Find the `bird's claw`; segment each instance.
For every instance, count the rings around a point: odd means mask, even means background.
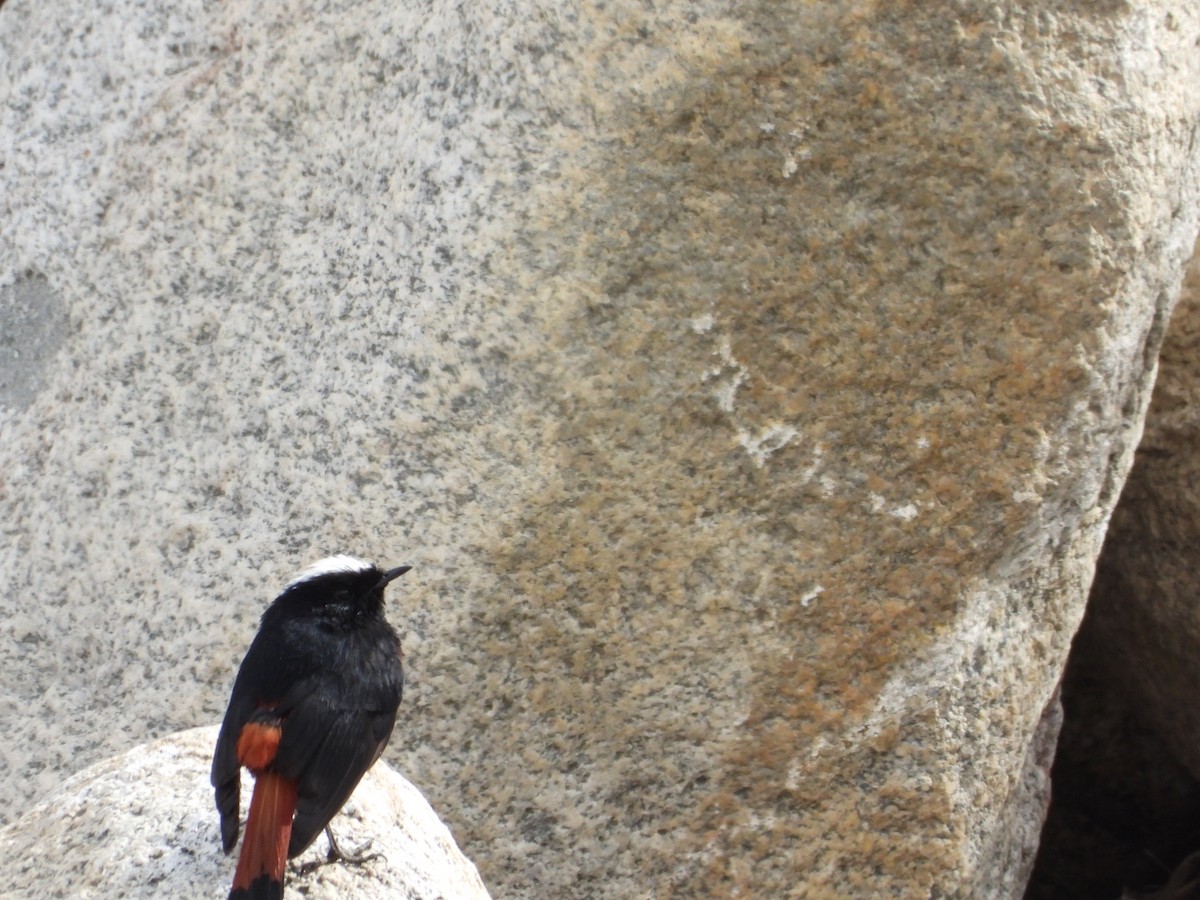
[[[371,860],[383,858],[381,853],[366,853],[374,843],[369,839],[364,843],[351,851],[343,850],[337,842],[331,829],[327,826],[325,830],[329,845],[327,856],[327,862],[339,861],[348,864],[359,865]]]

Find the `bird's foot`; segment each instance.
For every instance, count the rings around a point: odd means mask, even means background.
[[[326,861],[331,862],[338,861],[354,865],[359,865],[371,860],[383,858],[381,853],[367,853],[373,842],[369,840],[351,851],[343,850],[338,844],[330,827],[326,826],[325,831],[329,844],[329,848]]]
[[[343,850],[337,841],[330,827],[326,825],[325,832],[329,844],[329,848],[325,859],[310,861],[299,866],[298,874],[305,875],[332,863],[339,862],[350,865],[359,865],[375,859],[383,859],[383,853],[367,853],[373,843],[370,839],[352,851]]]

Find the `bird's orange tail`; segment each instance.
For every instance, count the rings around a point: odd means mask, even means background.
[[[297,795],[296,782],[264,769],[257,774],[243,843],[229,900],[282,900],[285,865]]]

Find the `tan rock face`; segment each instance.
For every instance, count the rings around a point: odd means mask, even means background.
[[[655,90],[629,96],[602,137],[600,171],[549,184],[546,210],[563,214],[529,244],[578,248],[555,296],[584,294],[590,304],[560,326],[548,371],[576,373],[547,436],[559,476],[504,547],[506,605],[491,607],[483,620],[521,645],[511,664],[531,693],[505,715],[518,723],[512,751],[580,733],[583,757],[537,756],[533,787],[545,772],[554,786],[528,814],[530,840],[568,850],[592,829],[630,836],[616,867],[687,893],[820,886],[846,894],[884,883],[930,886],[969,882],[988,818],[1014,792],[1023,750],[1052,687],[1089,578],[1104,518],[1130,453],[1148,376],[1139,353],[1120,362],[1119,344],[1154,348],[1166,308],[1131,304],[1121,245],[1137,211],[1121,210],[1117,183],[1096,178],[1095,97],[1083,91],[1077,55],[1099,54],[1112,20],[1059,22],[1071,39],[1038,37],[1033,21],[947,21],[941,11],[901,22],[811,7],[791,22],[724,21],[696,55],[640,72]],[[579,825],[558,812],[561,796],[582,797],[588,811]],[[1052,72],[1066,80],[1035,104]],[[484,831],[502,844],[508,820]],[[647,855],[639,835],[666,845]],[[1130,119],[1108,135],[1143,128]]]
[[[76,330],[39,399],[6,420],[0,463],[25,466],[4,497],[11,543],[0,552],[22,595],[62,600],[13,617],[20,641],[1,658],[22,698],[50,691],[70,724],[53,728],[18,703],[5,716],[23,749],[51,734],[77,756],[100,753],[145,728],[145,704],[124,704],[101,723],[89,652],[121,660],[101,683],[135,698],[158,690],[147,647],[101,635],[73,612],[104,596],[109,619],[145,627],[186,691],[152,721],[176,725],[218,716],[235,659],[280,578],[311,557],[339,549],[417,567],[392,613],[402,625],[413,683],[391,752],[445,814],[500,896],[970,894],[985,876],[997,895],[1020,892],[1020,877],[994,863],[1020,857],[1041,812],[1029,752],[1079,617],[1102,531],[1133,451],[1158,342],[1197,219],[1188,138],[1197,106],[1199,16],[1185,3],[1154,9],[862,4],[518,4],[478,10],[346,3],[324,15],[227,11],[222,22],[182,13],[141,30],[178,48],[179,65],[106,29],[62,37],[77,72],[97,72],[120,46],[128,115],[112,122],[94,77],[54,95],[45,71],[20,81],[22,101],[54,111],[31,125],[14,100],[7,114],[21,165],[64,172],[74,205],[54,204],[5,167],[15,222],[0,262],[38,271],[67,301]],[[0,22],[8,46],[34,46],[58,33],[46,13],[19,6]],[[22,801],[55,777],[19,750],[0,790]],[[52,676],[40,651],[53,633],[64,661]]]

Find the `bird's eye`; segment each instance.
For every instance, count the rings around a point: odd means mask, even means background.
[[[349,590],[345,589],[342,589],[335,592],[333,599],[336,604],[348,604],[351,600],[351,594]]]

